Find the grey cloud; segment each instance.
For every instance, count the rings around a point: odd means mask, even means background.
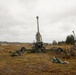
[[[76,9],[75,11],[76,7],[76,0],[6,0],[8,1],[4,0],[1,0],[0,3],[0,40],[14,41],[18,41],[33,42],[31,41],[35,40],[35,35],[37,31],[36,28],[37,28],[36,25],[36,16],[39,15],[40,19],[39,17],[40,31],[44,42],[50,42],[54,40],[65,40],[65,37],[69,34],[70,34],[72,30],[75,30],[76,32],[76,26],[75,28],[76,22]]]

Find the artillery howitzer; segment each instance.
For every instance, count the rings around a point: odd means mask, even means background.
[[[53,52],[51,51],[59,52],[59,53],[63,52],[63,49],[59,47],[60,48],[56,47],[52,47],[51,49],[46,49],[44,46],[44,44],[42,40],[42,37],[39,31],[39,17],[38,16],[36,17],[37,21],[37,29],[36,38],[36,42],[33,43],[33,45],[32,49],[26,49],[25,47],[21,47],[21,49],[17,50],[10,55],[12,56],[16,56],[20,55],[26,51],[35,53],[48,52],[48,51]]]
[[[34,52],[40,53],[41,52],[45,52],[45,49],[44,44],[42,40],[42,37],[39,31],[39,17],[37,15],[36,19],[37,17],[37,30],[36,37],[36,41],[37,42],[33,43],[32,52],[33,52],[36,53]]]

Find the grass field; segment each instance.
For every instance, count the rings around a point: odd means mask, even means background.
[[[64,54],[57,54],[57,55],[60,59],[64,61],[68,61],[69,63],[70,64],[66,64],[52,63],[50,60],[50,58],[56,55],[56,53],[26,53],[26,52],[20,56],[12,57],[10,55],[10,51],[14,51],[18,49],[22,46],[26,47],[27,48],[31,48],[31,45],[29,44],[22,44],[24,45],[16,44],[2,44],[4,45],[0,45],[0,75],[76,75],[76,57],[67,56]],[[68,48],[70,48],[70,46],[60,46],[67,49]],[[47,46],[45,47],[50,48],[52,47],[47,45]]]

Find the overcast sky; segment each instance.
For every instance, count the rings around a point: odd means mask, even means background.
[[[37,27],[36,24],[37,26],[36,16],[39,16],[40,34],[41,33],[43,41],[43,42],[47,42],[50,43],[54,40],[59,41],[65,40],[67,35],[73,34],[72,33],[72,31],[75,31],[76,33],[76,0],[0,0],[0,41],[4,41],[17,42],[33,42],[35,40],[35,36],[37,31]]]

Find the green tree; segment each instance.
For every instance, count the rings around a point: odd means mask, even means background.
[[[54,45],[58,45],[57,44],[56,40],[53,40],[52,44]]]
[[[68,35],[66,38],[66,44],[74,44],[74,36],[72,35]]]

